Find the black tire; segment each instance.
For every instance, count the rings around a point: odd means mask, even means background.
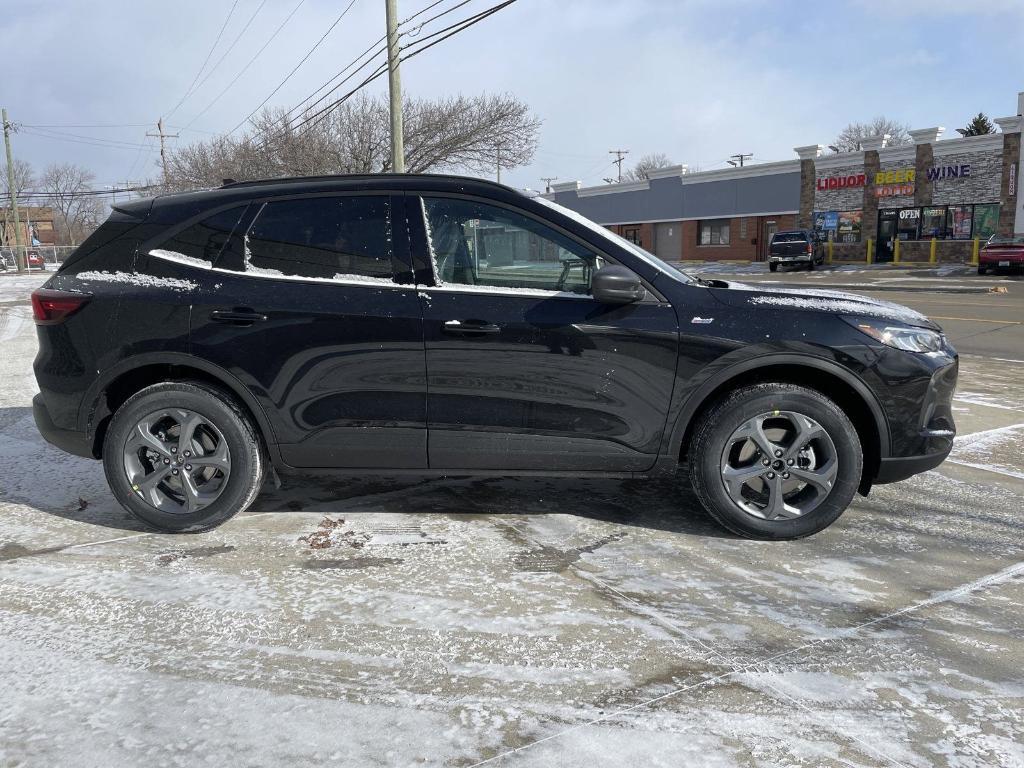
[[[832,401],[817,391],[786,383],[766,383],[741,388],[727,395],[708,411],[695,431],[688,449],[690,478],[696,495],[710,515],[724,527],[741,536],[754,539],[779,540],[802,538],[819,532],[837,520],[850,504],[859,485],[863,467],[863,455],[858,433],[844,412]],[[823,428],[835,447],[837,463],[836,475],[831,489],[815,508],[798,517],[781,520],[767,520],[750,514],[733,501],[722,477],[722,461],[729,439],[740,426],[759,415],[776,411],[793,411],[811,418]]]
[[[808,271],[813,271],[815,268],[815,262],[813,259],[808,262],[808,266],[807,267]]]
[[[978,266],[977,269],[977,274],[980,275],[986,275],[988,271],[987,267]]]
[[[103,463],[108,484],[119,503],[134,516],[157,529],[170,532],[199,532],[216,527],[247,508],[254,500],[262,486],[268,462],[258,431],[245,411],[227,392],[201,382],[164,382],[147,387],[131,397],[114,414],[103,444]],[[133,488],[125,468],[124,454],[126,442],[140,420],[156,411],[174,408],[186,409],[199,415],[219,430],[228,448],[230,459],[230,471],[218,497],[207,506],[192,512],[165,512],[147,502]]]
[[[778,268],[778,264],[776,263],[771,263],[770,262],[769,267],[770,272],[776,272]]]

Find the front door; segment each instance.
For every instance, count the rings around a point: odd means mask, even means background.
[[[402,206],[402,197],[356,194],[267,200],[253,203],[237,224],[206,221],[188,227],[152,252],[165,269],[179,269],[176,277],[196,284],[189,294],[191,305],[191,354],[229,371],[263,405],[285,462],[294,467],[426,468],[426,442],[424,356],[419,298],[403,260],[407,255],[404,227],[391,227],[391,209]]]
[[[875,262],[880,263],[892,262],[893,258],[894,242],[897,236],[898,226],[898,214],[897,210],[883,209],[879,211],[877,243],[875,251]]]
[[[589,295],[590,277],[608,258],[530,214],[509,207],[470,198],[427,195],[409,208],[412,245],[430,253],[437,285],[421,289],[428,389],[429,464],[435,469],[580,470],[641,471],[653,466],[663,433],[675,375],[678,332],[674,308],[651,295],[634,305],[616,306],[595,302]]]
[[[760,261],[767,261],[769,254],[769,248],[772,238],[778,230],[777,220],[762,219],[762,231],[758,241],[757,252],[757,259]]]

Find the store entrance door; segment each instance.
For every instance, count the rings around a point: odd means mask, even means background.
[[[766,261],[769,254],[769,247],[773,236],[778,230],[778,226],[776,220],[765,219],[761,219],[761,231],[757,245],[756,256],[758,261]]]
[[[898,220],[898,211],[894,209],[883,209],[879,211],[877,241],[875,251],[875,263],[890,263],[893,259],[894,240],[897,236]]]

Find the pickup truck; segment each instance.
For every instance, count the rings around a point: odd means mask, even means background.
[[[796,264],[804,265],[809,270],[813,270],[816,264],[821,265],[824,260],[824,250],[823,243],[813,230],[800,229],[778,232],[773,235],[769,247],[769,268],[771,272],[777,271],[779,265]]]

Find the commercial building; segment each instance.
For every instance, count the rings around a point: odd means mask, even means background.
[[[54,211],[52,207],[34,206],[20,206],[18,220],[21,232],[21,242],[30,246],[53,246],[56,241],[56,235],[54,227]],[[0,224],[0,245],[7,246],[14,246],[18,242],[13,215],[9,207],[4,207]]]
[[[944,128],[932,127],[910,131],[912,143],[889,147],[885,136],[868,138],[858,152],[826,153],[826,147],[816,144],[795,148],[797,159],[690,174],[684,165],[658,170],[643,181],[582,188],[577,181],[553,185],[548,197],[604,225],[668,261],[753,261],[766,259],[772,233],[794,227],[817,229],[828,244],[829,256],[836,261],[969,262],[989,235],[1024,231],[1024,195],[1019,194],[1024,93],[1018,95],[1018,115],[996,119],[1000,132],[988,135],[942,139]]]

